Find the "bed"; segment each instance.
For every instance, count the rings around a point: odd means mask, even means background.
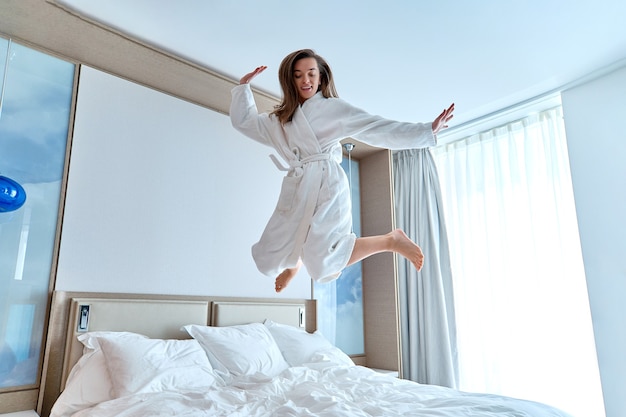
[[[310,300],[220,299],[149,297],[94,297],[83,294],[64,297],[64,331],[52,337],[63,341],[63,349],[48,352],[48,378],[42,414],[47,416],[46,401],[52,417],[219,416],[410,416],[568,417],[565,413],[543,404],[495,395],[466,393],[442,387],[418,384],[354,364],[351,358],[328,342],[315,328],[315,302]]]

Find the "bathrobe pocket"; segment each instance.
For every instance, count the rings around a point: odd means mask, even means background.
[[[300,182],[301,178],[300,176],[286,176],[283,178],[281,190],[277,205],[277,211],[291,211],[295,197],[297,190],[298,183]]]

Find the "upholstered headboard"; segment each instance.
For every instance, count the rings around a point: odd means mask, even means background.
[[[189,338],[186,332],[180,330],[182,323],[206,325],[209,319],[209,301],[129,299],[81,298],[71,298],[70,313],[67,331],[66,347],[62,372],[61,389],[62,391],[70,371],[83,353],[83,345],[78,341],[77,336],[88,331],[128,331],[142,334],[152,338],[169,339]]]
[[[54,292],[52,303],[49,329],[44,360],[44,370],[38,404],[39,415],[47,416],[54,402],[63,390],[70,371],[82,354],[84,346],[76,339],[79,334],[90,331],[128,331],[142,334],[152,338],[169,339],[181,339],[190,337],[180,329],[183,325],[192,324],[223,326],[261,322],[267,319],[277,322],[304,328],[312,333],[316,328],[316,300],[294,299],[270,299],[186,296],[173,296],[130,294]]]
[[[209,322],[211,326],[228,326],[240,324],[245,324],[253,322],[263,322],[266,318],[276,322],[293,326],[305,328],[306,324],[306,307],[304,303],[287,302],[283,303],[272,303],[249,301],[244,302],[232,301],[212,301],[211,318]]]

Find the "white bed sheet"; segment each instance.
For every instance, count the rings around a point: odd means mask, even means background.
[[[437,386],[423,385],[381,374],[370,369],[358,366],[323,366],[319,364],[289,368],[274,378],[257,375],[234,378],[226,387],[213,387],[204,391],[144,393],[118,398],[78,412],[74,416],[78,417],[201,416],[332,416],[336,417],[381,416],[484,417],[571,417],[567,414],[543,404],[494,395],[465,393]]]

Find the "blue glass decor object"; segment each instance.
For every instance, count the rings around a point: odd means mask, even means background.
[[[13,180],[4,176],[0,176],[0,213],[5,212],[10,212],[18,209],[26,202],[26,193],[24,189],[20,184]]]

